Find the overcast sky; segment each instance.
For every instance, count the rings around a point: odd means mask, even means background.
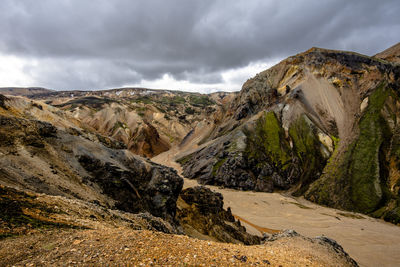
[[[372,55],[400,41],[400,2],[396,0],[391,1],[363,0],[281,0],[277,1],[255,0],[212,1],[208,0],[66,0],[0,0],[0,87],[17,86],[39,86],[58,90],[81,89],[102,89],[126,86],[135,86],[206,92],[220,90],[237,91],[246,80],[288,56],[304,51],[314,46],[336,49],[356,51],[368,55]]]

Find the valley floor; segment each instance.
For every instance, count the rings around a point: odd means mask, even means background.
[[[248,231],[254,234],[260,234],[260,230],[265,229],[266,232],[275,230],[292,229],[306,237],[326,236],[337,241],[360,266],[400,266],[400,227],[362,214],[347,212],[320,206],[301,198],[295,198],[278,193],[268,193],[232,190],[233,189],[223,189],[213,186],[207,186],[212,189],[224,195],[225,208],[231,207],[232,213],[242,220]],[[181,174],[180,165],[173,161],[174,149],[159,155],[151,160],[176,169]],[[185,187],[199,185],[193,180],[185,179]],[[247,221],[254,226],[247,224],[243,221]]]

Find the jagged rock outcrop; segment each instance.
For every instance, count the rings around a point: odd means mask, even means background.
[[[239,221],[236,221],[231,212],[230,209],[226,210],[223,207],[223,198],[221,194],[212,191],[205,187],[199,186],[196,187],[184,189],[179,196],[177,218],[184,229],[185,233],[191,236],[196,237],[201,239],[204,235],[218,241],[233,243],[242,243],[248,245],[260,244],[261,238],[247,233],[245,227],[241,226]]]
[[[207,144],[179,159],[185,176],[199,181],[205,184],[212,184],[239,189],[271,192],[277,189],[291,190],[296,195],[304,195],[309,199],[318,203],[344,209],[361,212],[384,218],[395,223],[400,222],[399,177],[397,149],[399,116],[400,67],[387,61],[362,55],[356,53],[313,48],[305,52],[289,58],[248,80],[239,94],[232,102],[217,127],[206,140]]]
[[[114,207],[120,210],[136,213],[147,211],[156,216],[165,219],[170,222],[175,222],[176,201],[183,185],[183,180],[177,175],[175,170],[158,165],[153,165],[149,168],[143,161],[136,158],[132,158],[124,162],[129,169],[123,169],[109,162],[103,162],[88,155],[79,155],[78,160],[85,170],[89,172],[90,176],[84,178],[83,182],[92,186],[97,184],[101,189],[103,194],[108,196],[115,201]]]

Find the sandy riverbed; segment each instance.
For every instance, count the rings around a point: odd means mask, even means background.
[[[232,213],[244,219],[261,228],[275,229],[279,230],[286,229],[292,229],[305,236],[312,237],[324,235],[335,240],[362,266],[400,266],[400,227],[365,215],[352,213],[320,206],[301,198],[295,198],[278,193],[268,193],[223,189],[213,186],[208,187],[223,194],[226,207],[231,207]],[[151,160],[159,163],[174,168],[181,174],[180,165],[173,161],[176,151],[172,150],[159,155]],[[199,185],[195,180],[185,179],[185,187]],[[257,229],[243,222],[249,232],[256,234],[260,233]]]

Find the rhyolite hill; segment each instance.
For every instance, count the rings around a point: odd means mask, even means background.
[[[196,179],[205,184],[214,184],[239,189],[272,192],[276,190],[287,190],[298,196],[302,195],[312,201],[332,207],[365,213],[396,223],[400,222],[399,175],[400,142],[399,137],[399,112],[400,66],[395,62],[387,61],[379,57],[370,57],[356,53],[313,48],[306,52],[290,57],[246,82],[238,95],[227,108],[219,125],[213,129],[205,141],[207,144],[177,160],[182,164],[185,177]],[[393,47],[381,54],[386,59],[398,58],[396,54],[389,57],[390,51],[399,51]]]

